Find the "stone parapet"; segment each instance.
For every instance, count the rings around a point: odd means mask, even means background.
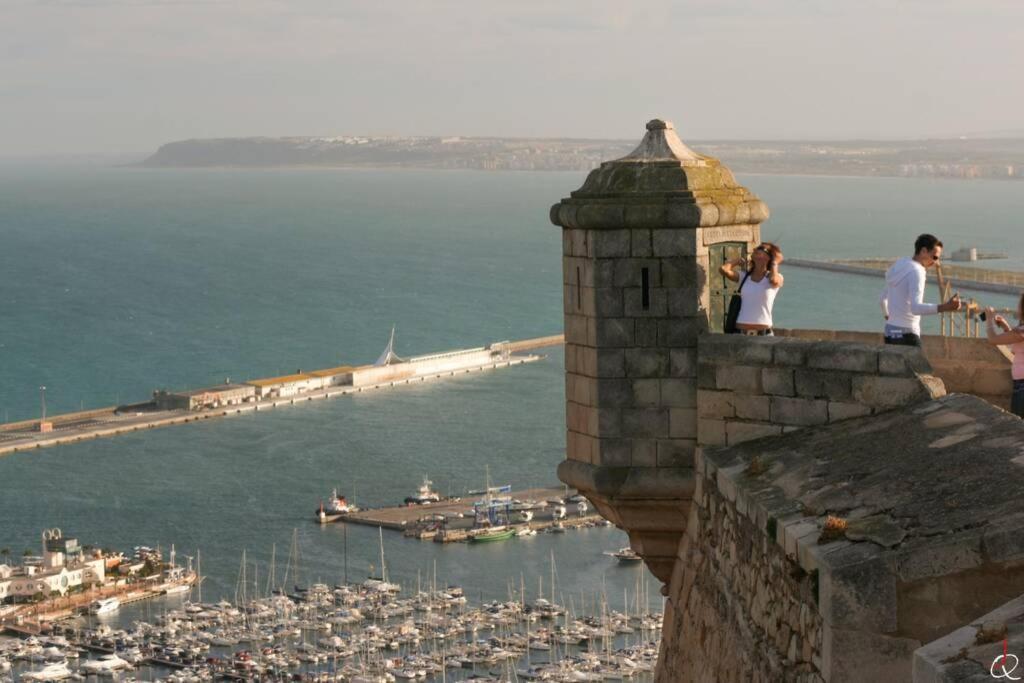
[[[781,434],[804,427],[829,424],[886,411],[907,404],[939,397],[946,393],[942,382],[931,374],[931,367],[918,349],[852,342],[825,342],[783,337],[749,337],[742,335],[704,335],[699,339],[697,360],[698,376],[697,409],[699,444],[703,446],[733,445],[753,439]]]
[[[1017,496],[992,494],[1018,490],[1024,483],[1024,422],[973,396],[952,395],[888,411],[733,446],[702,448],[696,459],[694,504],[672,579],[657,681],[677,683],[689,681],[910,681],[915,651],[1019,595],[1024,581],[1024,511]],[[759,590],[784,607],[765,612]],[[786,625],[789,644],[777,635]]]

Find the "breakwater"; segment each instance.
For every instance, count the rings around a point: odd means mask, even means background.
[[[325,377],[328,371],[318,371],[272,380],[253,380],[251,384],[231,385],[227,388],[236,392],[238,387],[250,388],[252,395],[240,400],[201,402],[225,389],[219,387],[180,394],[159,394],[156,401],[63,414],[46,417],[49,431],[40,430],[40,420],[27,420],[0,425],[0,456],[16,452],[114,436],[149,429],[239,415],[316,400],[332,398],[480,371],[511,367],[540,360],[545,356],[535,354],[515,355],[527,351],[561,344],[561,335],[500,343],[500,352],[487,352],[484,348],[448,352],[380,365],[330,369],[339,373],[330,376],[348,384],[333,384],[323,381],[317,387],[310,380]],[[184,403],[161,401],[166,396],[183,397]]]
[[[983,291],[1007,294],[1019,294],[1024,288],[1024,272],[951,265],[942,266],[945,279],[955,288],[960,287]],[[784,265],[848,274],[862,275],[871,277],[884,278],[886,270],[897,259],[847,259],[827,261],[787,258]],[[928,282],[937,283],[936,272],[932,271],[928,273]]]

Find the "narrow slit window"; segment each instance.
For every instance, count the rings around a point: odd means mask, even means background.
[[[577,310],[581,310],[582,306],[582,289],[581,274],[580,267],[576,267],[577,290],[576,295]]]
[[[649,269],[645,267],[641,269],[641,301],[643,310],[649,310],[650,302]]]

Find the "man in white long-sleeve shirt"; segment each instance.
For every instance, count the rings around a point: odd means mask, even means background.
[[[886,286],[882,293],[880,302],[886,320],[885,331],[885,344],[921,346],[920,316],[960,310],[962,306],[958,293],[944,304],[932,304],[923,302],[926,279],[926,269],[940,263],[943,247],[943,243],[931,234],[921,234],[915,242],[915,256],[901,258],[890,267],[886,274]]]

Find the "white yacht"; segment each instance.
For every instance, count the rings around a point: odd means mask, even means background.
[[[66,662],[58,662],[46,666],[38,671],[25,673],[21,675],[21,680],[38,681],[51,681],[62,680],[71,677],[72,673]]]
[[[120,601],[116,598],[107,598],[94,601],[90,604],[88,610],[90,614],[97,615],[109,614],[118,610],[120,606]]]
[[[109,674],[132,667],[130,663],[115,654],[106,654],[98,659],[85,661],[80,666],[80,670],[86,674]]]
[[[417,494],[406,498],[404,502],[422,505],[426,505],[440,501],[440,495],[431,489],[433,482],[425,475],[423,481],[418,489]]]

